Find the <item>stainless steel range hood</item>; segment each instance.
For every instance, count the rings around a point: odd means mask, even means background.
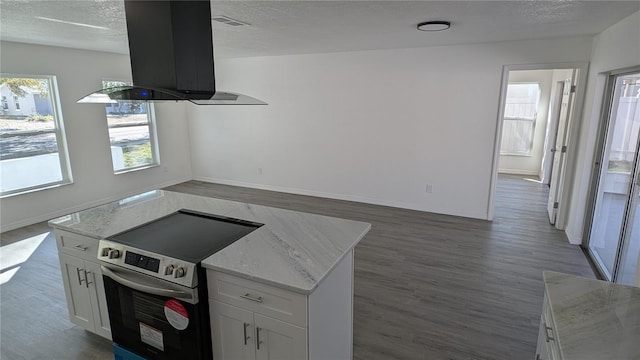
[[[99,90],[80,99],[77,103],[109,103],[128,100],[163,101],[171,100],[178,101],[185,100],[200,105],[267,105],[263,101],[241,94],[218,91],[215,86],[210,0],[124,0],[133,82],[133,86],[118,87]]]

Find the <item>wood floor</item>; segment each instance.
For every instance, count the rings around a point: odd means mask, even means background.
[[[166,189],[371,222],[373,228],[355,249],[354,358],[359,360],[380,359],[516,359],[533,359],[543,295],[542,270],[552,270],[590,277],[595,277],[578,246],[569,245],[563,233],[550,226],[546,217],[547,188],[538,183],[511,176],[499,176],[495,220],[490,222],[373,205],[241,188],[191,181]],[[0,286],[0,359],[112,359],[110,343],[71,324],[68,320],[54,238],[49,235],[9,281]],[[7,245],[49,231],[43,223],[2,234],[3,254]]]

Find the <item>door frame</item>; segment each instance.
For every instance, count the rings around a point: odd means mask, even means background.
[[[600,113],[598,118],[599,122],[596,137],[596,142],[592,161],[587,200],[585,207],[583,226],[583,234],[581,246],[589,255],[589,257],[593,257],[589,245],[595,208],[600,182],[604,154],[609,126],[609,118],[613,103],[613,99],[616,76],[632,73],[640,72],[640,65],[598,73],[606,77],[604,87],[604,91],[602,95]],[[616,257],[614,261],[614,265],[611,277],[612,282],[616,281],[618,270],[623,249],[617,249]],[[594,264],[599,276],[604,279],[608,279],[605,275],[606,272],[597,261],[593,260]],[[619,239],[620,242],[625,239]]]
[[[562,63],[522,64],[504,65],[503,67],[496,123],[491,176],[488,202],[487,207],[487,220],[492,221],[495,216],[495,202],[499,163],[500,148],[502,136],[503,124],[502,118],[504,113],[509,75],[510,71],[543,70],[566,69],[575,69],[579,70],[577,79],[574,106],[568,135],[567,154],[563,189],[555,227],[563,231],[568,213],[568,206],[576,164],[576,142],[578,138],[584,103],[589,62],[563,62]]]

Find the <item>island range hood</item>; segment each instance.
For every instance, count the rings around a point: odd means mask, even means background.
[[[113,103],[119,101],[144,100],[149,101],[184,100],[200,105],[267,105],[263,101],[241,94],[218,91],[215,84],[210,0],[160,0],[156,1],[140,0],[124,0],[132,72],[133,86],[124,86],[102,89],[80,99],[77,103]]]

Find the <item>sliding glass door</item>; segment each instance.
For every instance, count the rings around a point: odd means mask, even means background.
[[[634,284],[640,286],[640,270],[638,267],[638,263],[640,260],[640,184],[636,181],[635,194],[631,211],[629,216],[630,222],[627,226],[627,235],[625,243],[626,248],[623,248],[621,260],[618,273],[618,278],[617,282],[624,284]]]
[[[590,255],[602,273],[608,280],[625,284],[635,284],[640,252],[640,167],[639,161],[640,137],[640,71],[611,75],[607,89],[609,96],[605,108],[604,126],[601,132],[599,151],[600,156],[594,181],[592,218],[589,227],[588,249]]]

